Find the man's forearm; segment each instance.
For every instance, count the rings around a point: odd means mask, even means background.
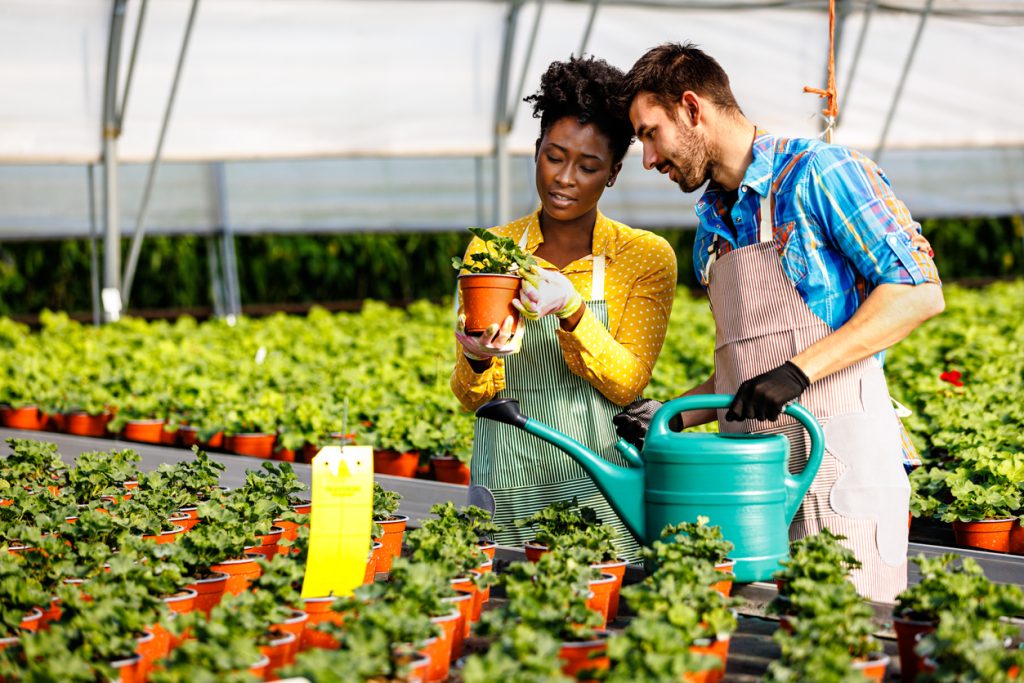
[[[682,414],[683,424],[684,428],[687,428],[709,423],[717,420],[717,411],[712,409],[702,410],[688,411]],[[703,383],[685,392],[682,396],[706,394],[714,393],[715,385],[715,376],[714,373]]]
[[[813,382],[818,380],[888,348],[900,341],[924,321],[942,312],[944,303],[941,286],[929,283],[918,285],[886,284],[878,286],[868,297],[849,321],[832,334],[809,347],[791,359]]]

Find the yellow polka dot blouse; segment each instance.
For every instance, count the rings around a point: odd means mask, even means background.
[[[605,253],[605,294],[610,326],[605,328],[588,309],[573,332],[556,331],[565,361],[570,371],[586,380],[613,403],[623,407],[638,397],[649,382],[654,365],[661,351],[671,311],[677,276],[676,254],[664,239],[647,231],[635,229],[609,219],[598,211],[592,242],[592,254],[571,263],[561,270],[585,300],[590,299],[594,254]],[[476,374],[457,345],[457,359],[450,383],[455,395],[467,410],[475,410],[505,387],[504,362],[496,358],[484,373]],[[533,253],[543,241],[538,211],[491,231],[518,241],[527,230],[527,251]],[[482,243],[475,237],[467,249],[466,257],[482,249]],[[553,269],[553,265],[538,257],[541,267]]]

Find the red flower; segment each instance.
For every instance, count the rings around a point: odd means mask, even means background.
[[[958,387],[964,386],[964,384],[961,380],[961,373],[956,370],[949,370],[951,371],[946,371],[940,374],[939,379]]]

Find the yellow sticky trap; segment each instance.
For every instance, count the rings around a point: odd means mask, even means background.
[[[322,449],[312,460],[312,508],[308,558],[302,589],[302,597],[348,596],[362,583],[370,549],[373,479],[373,461],[372,448],[368,446],[330,446]]]

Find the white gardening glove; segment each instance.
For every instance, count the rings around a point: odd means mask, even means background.
[[[519,297],[512,302],[514,307],[525,317],[534,320],[552,314],[564,319],[570,317],[578,311],[583,302],[581,297],[572,284],[563,274],[555,270],[536,269],[524,274]]]
[[[461,314],[458,318],[455,330],[455,337],[463,348],[463,352],[466,357],[472,360],[482,361],[491,358],[503,358],[516,353],[520,350],[525,325],[519,324],[513,334],[512,327],[514,322],[512,316],[507,316],[500,328],[496,323],[491,325],[479,336],[473,336],[465,333],[465,315]]]

